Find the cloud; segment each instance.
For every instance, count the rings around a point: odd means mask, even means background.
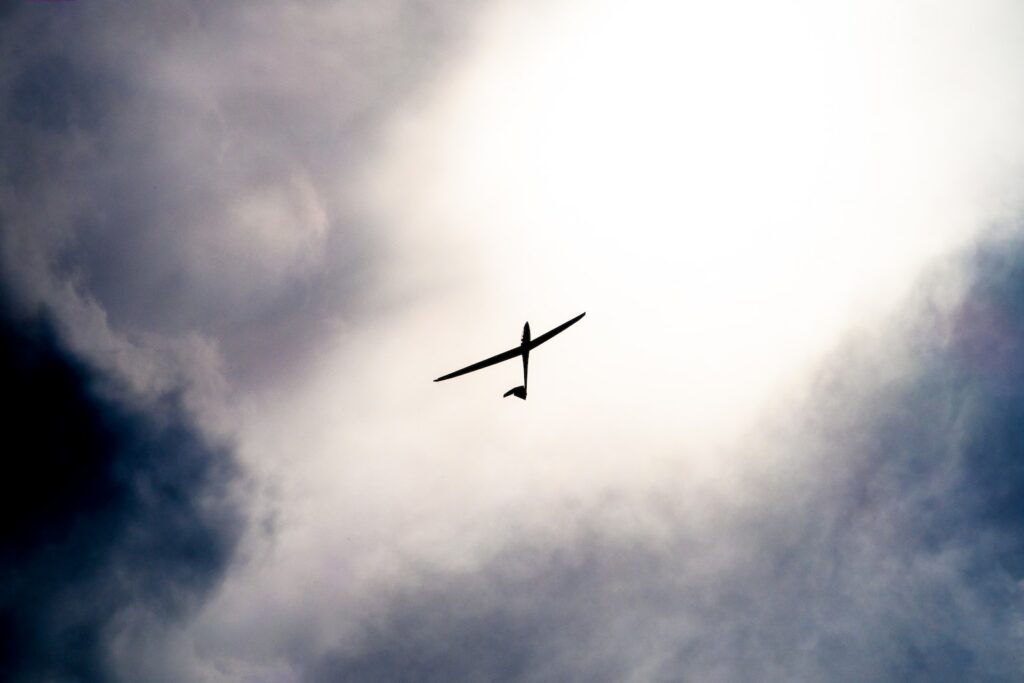
[[[749,451],[745,499],[714,500],[695,522],[674,501],[660,508],[668,535],[616,534],[607,519],[702,493],[680,478],[641,499],[606,498],[600,512],[588,514],[569,540],[551,545],[520,536],[495,557],[470,571],[422,574],[354,639],[310,665],[305,680],[506,680],[529,681],[570,680],[1013,680],[1020,670],[1024,639],[1024,397],[1019,381],[1024,368],[1024,244],[1016,240],[991,242],[960,263],[937,268],[879,340],[851,344],[826,363],[798,423],[777,424],[741,448]],[[962,301],[952,309],[941,303],[942,282],[962,268],[967,259],[973,279]]]
[[[902,305],[925,266],[964,245],[1020,198],[1007,184],[1020,157],[1019,102],[993,23],[1010,34],[1016,9],[962,18],[869,6],[852,23],[841,9],[806,27],[764,8],[765,24],[732,33],[735,6],[684,5],[700,22],[673,22],[670,4],[647,3],[665,12],[597,11],[598,34],[581,30],[596,20],[589,12],[499,13],[467,59],[404,113],[374,179],[387,204],[384,225],[398,252],[382,264],[391,277],[383,288],[427,290],[431,295],[355,328],[324,357],[317,377],[266,404],[246,428],[246,442],[264,463],[284,451],[289,463],[273,470],[283,489],[282,523],[261,568],[235,575],[216,608],[196,631],[214,639],[223,660],[288,666],[291,679],[517,677],[523,679],[853,679],[1008,674],[1020,640],[1015,580],[992,549],[980,489],[956,444],[983,427],[955,405],[976,394],[989,406],[1001,400],[994,386],[965,366],[960,376],[942,375],[957,356],[950,311],[964,281],[987,270],[979,264],[949,269],[924,302]],[[587,320],[537,353],[530,378],[538,387],[523,410],[489,402],[518,381],[519,368],[500,368],[439,387],[430,378],[506,347],[527,318],[538,332],[586,308]],[[694,91],[670,88],[681,72]],[[267,610],[278,616],[274,626],[256,622]],[[761,118],[763,97],[779,108]],[[727,60],[722,79],[711,58]],[[802,5],[785,3],[802,20]]]
[[[98,680],[175,679],[196,656],[194,642],[181,631],[224,578],[252,506],[231,497],[241,478],[236,431],[239,389],[262,387],[310,359],[325,337],[359,318],[363,294],[374,280],[377,237],[346,182],[374,145],[374,127],[444,58],[444,43],[459,33],[465,10],[461,2],[234,4],[163,3],[127,8],[103,2],[5,5],[0,40],[9,48],[0,70],[0,135],[7,141],[0,162],[0,250],[4,295],[2,330],[13,423],[10,443],[38,445],[20,455],[6,480],[2,608],[2,667],[5,677]]]
[[[243,527],[243,515],[235,496],[240,472],[228,445],[213,443],[194,426],[173,393],[144,406],[125,400],[124,391],[65,348],[47,315],[21,315],[6,305],[0,315],[0,371],[4,376],[5,472],[0,490],[0,669],[5,680],[114,680],[109,648],[119,634],[188,617],[225,575]]]
[[[375,264],[381,245],[347,182],[372,149],[375,127],[443,58],[442,43],[460,32],[461,3],[295,3],[286,8],[269,3],[232,3],[209,7],[192,3],[158,3],[126,10],[109,3],[75,3],[56,7],[27,5],[12,13],[1,29],[16,58],[5,63],[3,77],[4,188],[0,200],[9,255],[23,295],[48,301],[76,296],[98,305],[111,328],[122,334],[180,339],[196,333],[216,342],[235,381],[255,380],[292,366],[312,350],[325,333],[361,314],[360,301],[376,277]]]
[[[161,681],[947,679],[1005,680],[1021,669],[1020,270],[1021,243],[997,240],[933,277],[912,304],[900,305],[924,266],[967,244],[986,224],[1019,210],[1019,9],[999,0],[958,8],[777,4],[563,3],[546,10],[440,1],[243,3],[20,3],[0,25],[11,58],[0,63],[0,250],[12,302],[1,334],[22,387],[13,437],[55,440],[49,461],[23,458],[7,488],[32,496],[3,535],[5,663],[24,677]],[[520,371],[509,367],[439,388],[430,379],[514,342],[526,317],[538,332],[586,309],[587,320],[537,354],[530,403],[511,407],[498,399]],[[60,477],[58,430],[38,428],[61,415],[77,428],[78,478]]]

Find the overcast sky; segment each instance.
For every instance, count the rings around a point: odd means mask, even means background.
[[[626,681],[1010,681],[1024,678],[1024,10],[1017,0],[701,1],[226,0],[215,2],[7,2],[0,13],[0,351],[8,442],[0,502],[0,678],[17,682]],[[516,345],[527,319],[535,336],[586,310],[587,318],[532,353],[529,401],[500,397],[522,379],[518,360],[437,385],[433,378]]]

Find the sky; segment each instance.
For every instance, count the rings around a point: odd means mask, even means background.
[[[938,1],[389,0],[9,1],[0,6],[0,347],[7,468],[0,487],[0,678],[14,682],[643,681],[1014,681],[1024,676],[1024,115],[1024,7],[1012,0]],[[522,377],[514,361],[436,385],[431,379],[516,345],[526,320],[536,336],[586,310],[585,319],[532,353],[529,400],[500,397]]]

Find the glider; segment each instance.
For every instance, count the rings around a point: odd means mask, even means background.
[[[519,356],[523,357],[524,384],[509,390],[502,396],[506,397],[513,395],[524,400],[527,398],[527,378],[528,362],[530,351],[574,324],[585,316],[585,312],[532,340],[531,341],[529,322],[524,325],[521,344],[509,350],[435,379],[435,383],[469,373]]]

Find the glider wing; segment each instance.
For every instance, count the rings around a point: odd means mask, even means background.
[[[461,369],[435,379],[434,381],[437,382],[463,375],[522,355],[523,349],[521,345],[514,348],[481,361]]]
[[[536,347],[558,334],[577,322],[584,317],[586,313],[584,312],[578,316],[541,335],[533,339],[530,344],[531,349]]]

